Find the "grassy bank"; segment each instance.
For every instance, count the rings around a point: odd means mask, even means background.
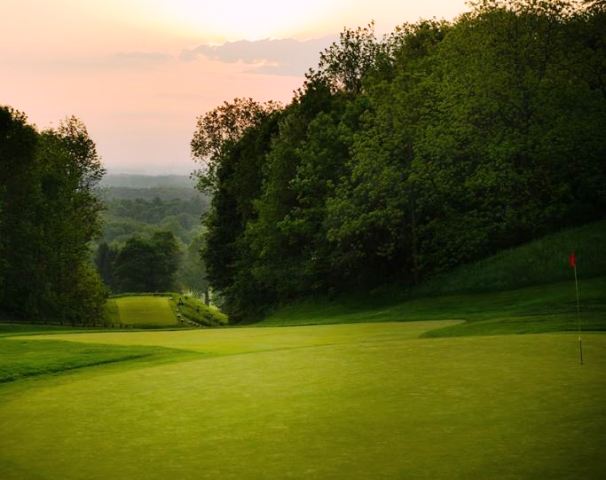
[[[606,220],[555,234],[469,265],[432,279],[412,289],[394,286],[363,294],[345,296],[335,299],[313,298],[277,309],[260,322],[259,326],[316,324],[453,319],[464,320],[465,323],[428,333],[433,336],[485,335],[515,333],[536,333],[556,331],[573,331],[578,328],[574,276],[568,264],[568,254],[574,250],[577,254],[581,301],[581,327],[585,330],[597,331],[606,330]]]
[[[606,275],[606,220],[567,230],[547,236],[517,248],[503,251],[493,256],[468,265],[464,265],[453,271],[429,280],[409,292],[413,296],[432,296],[456,293],[474,293],[517,289],[529,286],[571,281],[573,277],[567,258],[572,251],[576,252],[579,277],[583,280]]]
[[[577,330],[576,300],[573,282],[563,282],[508,291],[472,294],[458,294],[421,298],[377,304],[373,299],[351,298],[334,301],[316,300],[297,303],[277,310],[261,322],[258,326],[274,326],[368,322],[400,322],[424,320],[443,320],[447,319],[462,320],[466,323],[443,330],[432,331],[430,335],[482,335],[516,333],[535,333],[555,331],[573,331]],[[606,330],[606,276],[583,281],[581,285],[582,329],[596,331]]]
[[[106,325],[113,327],[153,328],[170,328],[181,327],[214,326],[224,325],[228,322],[227,317],[215,307],[205,305],[203,301],[193,296],[176,293],[148,294],[142,293],[140,294],[124,294],[113,296],[106,302]]]

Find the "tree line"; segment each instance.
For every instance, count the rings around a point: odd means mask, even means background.
[[[376,38],[373,25],[342,32],[340,39],[321,54],[319,65],[308,72],[305,83],[287,106],[244,99],[226,102],[199,118],[191,144],[193,156],[200,161],[198,188],[212,195],[211,209],[204,221],[207,231],[203,256],[211,286],[222,294],[225,310],[235,319],[250,318],[269,305],[316,293],[336,293],[372,288],[387,282],[416,283],[436,274],[565,227],[601,218],[606,210],[606,10],[603,1],[484,0],[473,3],[472,10],[451,22],[428,20],[402,25],[383,38]]]
[[[167,190],[171,195],[164,199],[153,194],[163,189],[155,188],[121,188],[119,195],[127,195],[132,198],[112,197],[116,190],[110,187],[103,190],[102,197],[106,208],[103,214],[104,225],[95,256],[95,262],[104,282],[112,293],[170,291],[177,290],[203,292],[207,290],[204,266],[200,255],[203,239],[199,218],[207,208],[207,198],[201,195],[192,187],[175,188]]]
[[[90,242],[100,231],[100,213],[102,206],[95,193],[95,189],[104,172],[94,144],[81,121],[73,117],[62,122],[58,128],[40,131],[30,124],[24,114],[8,107],[0,106],[0,312],[15,318],[22,318],[32,321],[60,321],[64,323],[94,323],[101,318],[106,296],[106,291],[90,260]]]

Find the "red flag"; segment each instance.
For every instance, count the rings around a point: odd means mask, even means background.
[[[571,268],[576,268],[576,255],[574,251],[570,253],[569,260],[569,264]]]

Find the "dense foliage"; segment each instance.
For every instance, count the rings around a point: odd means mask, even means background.
[[[200,187],[214,193],[204,256],[211,284],[223,294],[226,309],[233,319],[250,316],[264,306],[320,291],[331,292],[372,287],[387,281],[418,282],[424,278],[564,227],[601,218],[606,208],[606,12],[603,2],[516,0],[487,0],[474,3],[473,10],[451,22],[427,21],[403,25],[382,39],[377,39],[371,26],[342,32],[341,39],[322,54],[318,68],[309,72],[304,86],[285,109],[236,99],[199,118],[192,152],[208,168],[200,170]]]
[[[122,246],[112,247],[105,243],[100,244],[96,257],[96,264],[105,284],[109,286],[113,292],[161,292],[170,291],[175,288],[175,276],[179,265],[180,253],[176,238],[171,231],[157,231],[150,237],[132,236]]]
[[[100,212],[101,204],[95,195],[94,190],[104,172],[94,145],[82,123],[74,118],[69,118],[56,129],[40,131],[29,125],[24,115],[7,107],[0,107],[0,310],[11,315],[37,321],[46,320],[74,323],[91,323],[100,319],[106,293],[89,259],[89,243],[100,231]]]
[[[191,184],[180,186],[165,186],[162,182],[175,182],[179,179],[188,177],[146,177],[145,180],[152,185],[147,187],[105,186],[100,193],[105,206],[103,217],[104,223],[96,254],[96,262],[100,273],[106,285],[114,292],[124,291],[113,278],[114,263],[117,253],[130,241],[136,238],[149,244],[153,243],[153,237],[159,232],[171,232],[175,237],[178,252],[176,261],[178,265],[176,273],[171,281],[172,288],[206,293],[208,286],[200,253],[203,244],[200,218],[208,208],[208,198],[195,190]],[[117,178],[123,183],[131,182],[140,185],[144,180],[139,176],[130,176],[124,175]],[[146,291],[142,285],[132,291]]]
[[[123,242],[135,234],[151,234],[158,230],[170,230],[185,244],[189,244],[200,230],[200,218],[206,208],[204,202],[198,197],[161,199],[159,196],[149,199],[139,197],[128,199],[107,198],[107,194],[103,199],[106,207],[103,217],[104,225],[101,240],[109,243],[114,242]]]

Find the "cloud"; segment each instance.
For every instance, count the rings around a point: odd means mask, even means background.
[[[229,63],[243,62],[252,66],[250,72],[262,74],[302,76],[310,67],[315,67],[319,60],[320,53],[336,39],[335,35],[304,41],[293,39],[267,39],[255,41],[249,41],[245,40],[225,43],[221,45],[211,45],[205,44],[189,50],[184,50],[181,54],[181,59],[185,61],[192,61],[201,56],[222,62]]]

